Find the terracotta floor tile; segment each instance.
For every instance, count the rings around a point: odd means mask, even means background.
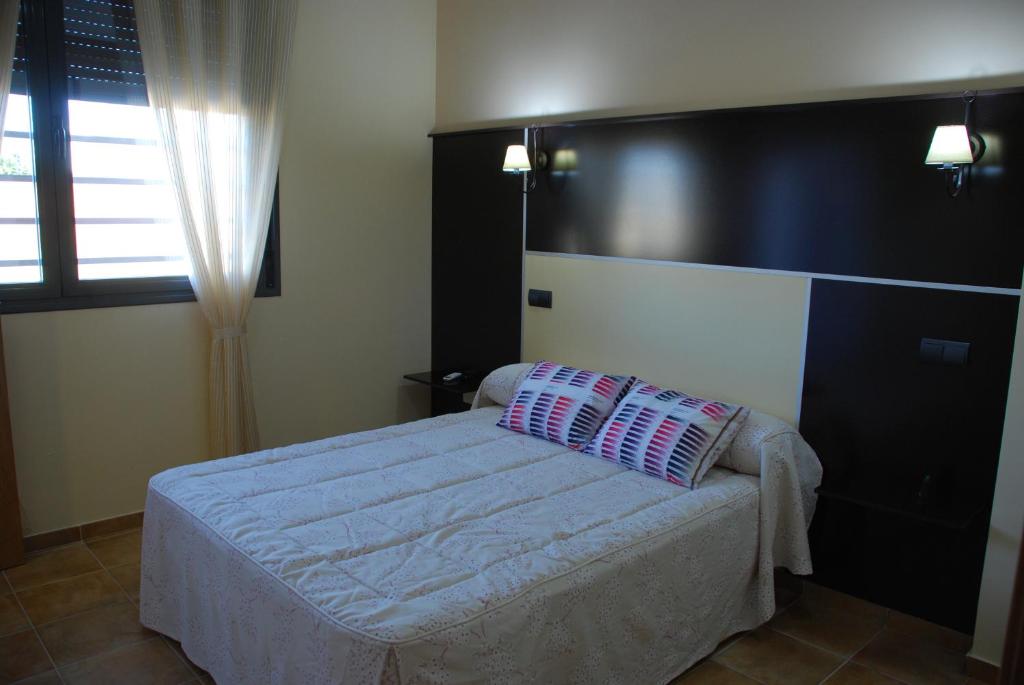
[[[136,530],[124,534],[111,537],[87,541],[86,543],[103,565],[108,568],[128,564],[140,564],[141,548],[141,530]]]
[[[30,619],[37,626],[74,614],[101,606],[118,602],[127,598],[124,592],[107,571],[100,571],[82,576],[20,591],[17,595]]]
[[[800,598],[800,594],[796,592],[791,588],[777,585],[775,588],[776,615],[780,613],[796,602]]]
[[[61,674],[68,685],[176,685],[196,680],[196,676],[186,667],[161,638],[155,638],[148,641],[115,650],[60,668]]]
[[[860,665],[850,662],[845,665],[825,681],[825,685],[901,685],[898,681]]]
[[[757,681],[753,680],[722,665],[713,661],[706,661],[691,669],[673,681],[671,685],[758,685]]]
[[[802,597],[790,607],[778,615],[768,624],[770,628],[827,650],[849,657],[864,647],[882,629],[885,619],[884,615],[867,615],[836,608],[835,604],[822,602]]]
[[[871,618],[887,616],[890,611],[886,608],[861,599],[850,596],[810,582],[805,582],[801,598],[810,605],[819,606]]]
[[[23,565],[6,570],[7,576],[15,591],[43,584],[75,577],[101,569],[100,565],[82,542],[30,556]]]
[[[133,600],[138,600],[140,593],[140,564],[129,564],[122,566],[118,566],[108,569],[111,574]]]
[[[138,621],[138,608],[133,604],[126,601],[120,603],[101,607],[38,627],[41,639],[58,666],[94,656],[118,647],[143,641],[154,636],[153,632],[143,627]]]
[[[963,655],[944,650],[927,641],[887,629],[853,658],[855,662],[864,665],[909,685],[962,685],[966,679],[964,672],[964,659]]]
[[[187,655],[179,642],[163,635],[165,641],[171,648],[186,664],[197,676],[207,675],[206,671],[192,662]]]
[[[17,632],[29,627],[28,621],[17,602],[13,594],[0,595],[0,636],[8,635],[12,633]]]
[[[777,610],[781,610],[795,602],[802,595],[803,589],[803,579],[782,569],[776,569],[774,575],[774,586],[776,598],[776,604]]]
[[[887,628],[893,631],[898,632],[930,642],[941,648],[965,654],[971,645],[971,637],[948,628],[925,621],[896,611],[891,611],[887,624]]]
[[[42,645],[32,630],[26,630],[19,633],[0,638],[0,683],[7,683],[32,676],[52,669],[52,665]]]
[[[730,647],[737,641],[741,639],[749,633],[749,631],[746,631],[737,633],[725,639],[718,645],[712,655],[720,654]]]
[[[56,671],[51,670],[23,680],[17,681],[16,685],[62,685],[60,678]]]
[[[767,685],[813,685],[818,683],[842,663],[842,658],[775,632],[763,628],[755,631],[738,641],[722,654],[712,657],[718,662]]]

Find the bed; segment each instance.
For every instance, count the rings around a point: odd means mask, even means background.
[[[151,479],[145,512],[140,610],[143,624],[180,641],[188,656],[221,683],[659,683],[669,682],[731,634],[765,623],[774,612],[773,568],[781,566],[801,575],[811,571],[806,532],[821,471],[814,453],[790,426],[754,411],[722,461],[738,469],[712,468],[698,489],[691,491],[547,441],[498,428],[500,388],[485,385],[472,411],[172,469]]]

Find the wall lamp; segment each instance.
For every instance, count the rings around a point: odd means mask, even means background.
[[[533,154],[533,164],[531,160],[526,145],[508,145],[502,168],[502,172],[526,175],[529,179],[528,183],[524,185],[523,193],[535,190],[537,182],[537,172],[546,168],[548,163],[548,154],[539,148],[538,141],[539,126],[531,126]],[[529,177],[532,170],[533,176]]]
[[[925,165],[934,165],[945,174],[947,194],[951,197],[957,197],[964,185],[971,165],[979,160],[984,154],[986,145],[982,137],[971,129],[971,109],[977,95],[971,91],[966,91],[962,94],[965,105],[964,124],[942,125],[936,127],[925,161]]]

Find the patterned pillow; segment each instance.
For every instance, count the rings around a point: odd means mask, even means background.
[[[498,426],[544,439],[576,449],[582,449],[592,438],[624,393],[632,379],[624,376],[613,376],[542,361],[534,364],[503,413]]]
[[[694,488],[719,457],[728,447],[750,412],[745,407],[693,397],[679,391],[665,390],[638,379],[592,441],[584,448],[586,453],[614,461],[628,467],[688,488]]]

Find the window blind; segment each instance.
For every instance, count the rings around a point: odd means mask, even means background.
[[[69,99],[139,105],[148,103],[142,59],[137,33],[133,2],[129,0],[64,0],[64,33],[65,65]]]
[[[24,19],[24,12],[20,12],[18,20],[11,86],[11,93],[18,95],[28,95],[27,76],[26,39],[27,28]]]

